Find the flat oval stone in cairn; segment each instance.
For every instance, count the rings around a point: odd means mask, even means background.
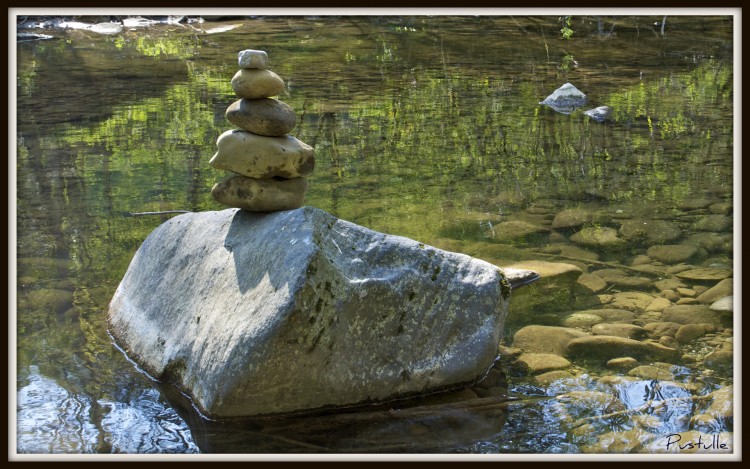
[[[267,136],[283,136],[289,133],[296,124],[296,116],[293,109],[284,102],[271,98],[264,98],[260,99],[243,99],[236,101],[229,106],[226,112],[226,118],[233,124],[251,133]]]
[[[259,212],[269,212],[295,209],[302,207],[307,187],[307,180],[302,178],[283,179],[285,178],[259,179],[238,176],[234,176],[219,182],[212,189],[211,193],[215,200],[229,206]]]
[[[240,69],[251,69],[256,68],[265,69],[267,64],[268,57],[266,51],[254,50],[249,49],[238,52],[238,58]]]
[[[279,95],[285,88],[284,81],[275,73],[269,70],[263,69],[240,69],[234,76],[231,81],[232,88],[240,98],[251,99],[257,99],[270,97]]]
[[[262,179],[276,177],[295,178],[309,175],[314,170],[314,149],[308,145],[289,135],[282,137],[268,137],[241,130],[230,130],[222,134],[217,141],[218,150],[209,163],[213,168],[228,170],[243,176]]]

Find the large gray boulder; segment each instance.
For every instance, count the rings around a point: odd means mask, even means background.
[[[533,271],[503,270],[484,261],[430,247],[410,239],[380,233],[337,218],[323,210],[305,207],[294,210],[263,214],[234,209],[180,215],[162,224],[148,236],[134,257],[111,302],[109,313],[110,332],[131,358],[155,378],[171,382],[192,398],[202,413],[217,418],[290,413],[379,402],[461,386],[481,379],[495,360],[505,320],[512,283],[522,284],[534,276]]]

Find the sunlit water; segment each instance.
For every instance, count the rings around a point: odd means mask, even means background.
[[[685,228],[685,235],[710,232],[717,247],[702,253],[696,264],[732,267],[732,226],[716,218],[716,226],[689,231],[715,205],[733,203],[733,25],[730,17],[669,17],[663,36],[656,17],[574,18],[572,39],[562,40],[557,17],[294,17],[262,18],[127,30],[111,37],[83,31],[55,31],[56,39],[22,42],[17,47],[17,120],[16,433],[18,453],[197,453],[202,451],[295,452],[336,450],[331,441],[311,443],[259,432],[251,424],[243,431],[200,421],[184,403],[135,368],[110,341],[106,322],[107,304],[142,239],[169,216],[133,217],[131,213],[166,210],[221,210],[209,190],[224,174],[208,166],[218,135],[232,127],[224,118],[225,108],[236,99],[230,87],[238,49],[255,48],[269,52],[269,67],[285,79],[288,88],[280,98],[298,111],[294,136],[316,148],[316,165],[306,203],[368,227],[481,258],[501,266],[529,258],[566,262],[551,247],[571,244],[566,235],[548,229],[553,214],[567,208],[584,208],[605,226],[618,217],[673,220]],[[616,431],[627,436],[611,452],[651,452],[656,436],[689,430],[698,405],[686,398],[638,423],[626,410],[640,408],[651,399],[700,396],[733,382],[732,377],[694,364],[673,369],[674,381],[636,380],[610,383],[596,378],[617,373],[581,363],[575,378],[542,386],[499,365],[507,375],[508,412],[485,428],[488,416],[452,421],[455,428],[422,421],[401,429],[414,444],[388,447],[398,451],[509,453],[571,453],[604,451],[607,445],[596,438]],[[578,113],[563,116],[537,103],[566,81],[587,93],[592,106],[610,105],[614,118],[601,125]],[[616,397],[619,415],[592,421],[585,434],[576,434],[572,423],[611,412],[594,404],[557,396],[588,391]],[[627,265],[646,248],[635,246],[624,252],[596,252],[599,261]],[[374,429],[365,429],[356,442],[338,449],[378,451]],[[517,236],[501,229],[506,221],[521,221],[548,228]],[[520,325],[508,324],[506,345]],[[723,423],[714,432],[732,432],[731,423]]]

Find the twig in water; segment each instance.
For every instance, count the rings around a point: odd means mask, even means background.
[[[567,256],[559,254],[554,254],[537,251],[535,249],[534,254],[545,257],[581,262],[582,263],[603,266],[616,269],[621,269],[648,275],[657,275],[654,273],[623,265],[619,263],[599,261],[590,259]]]
[[[170,210],[166,211],[146,212],[142,212],[130,213],[130,216],[137,216],[158,215],[168,214],[183,213],[192,213],[192,212],[185,210]]]
[[[515,23],[518,27],[520,31],[521,31],[525,34],[528,35],[530,34],[513,16],[510,16],[510,17]]]

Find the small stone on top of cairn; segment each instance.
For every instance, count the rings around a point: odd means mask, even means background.
[[[266,68],[268,57],[266,52],[264,51],[248,49],[238,52],[238,60],[240,69],[253,69],[257,68],[262,69]]]
[[[212,197],[222,204],[251,211],[268,212],[295,209],[303,206],[307,185],[306,176],[312,173],[314,166],[314,148],[288,134],[296,126],[296,115],[289,105],[272,97],[278,95],[285,90],[284,80],[267,68],[267,52],[249,49],[238,52],[238,60],[240,69],[232,79],[232,87],[240,99],[229,106],[226,112],[226,119],[240,129],[225,131],[217,140],[218,151],[208,163],[214,168],[232,171],[235,175],[216,184],[212,190]]]

